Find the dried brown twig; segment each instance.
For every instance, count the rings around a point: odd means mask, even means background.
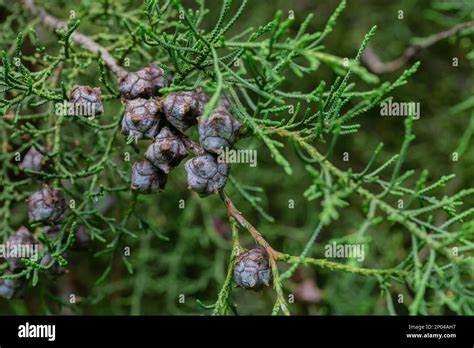
[[[395,71],[402,67],[413,57],[422,50],[427,48],[446,38],[454,35],[461,30],[474,26],[474,20],[459,24],[445,31],[440,32],[433,35],[423,43],[413,45],[405,49],[402,55],[396,59],[388,62],[383,62],[369,44],[366,49],[362,57],[362,60],[371,71],[375,73],[387,73]]]

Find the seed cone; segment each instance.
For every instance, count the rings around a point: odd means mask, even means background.
[[[144,159],[142,161],[134,163],[132,167],[131,180],[131,189],[143,194],[148,194],[156,192],[160,192],[164,189],[166,184],[167,178],[166,174],[157,168],[152,165],[148,160]]]
[[[162,69],[153,64],[149,64],[148,66],[135,72],[131,72],[121,79],[119,83],[119,90],[123,99],[149,98],[157,94],[158,90],[165,86],[165,80]]]
[[[194,157],[185,163],[185,168],[187,175],[189,189],[199,193],[201,197],[217,192],[225,186],[228,177],[229,169],[228,165],[225,163],[219,163],[215,157],[211,154],[206,154],[206,155]]]
[[[17,253],[21,250],[26,250],[36,245],[37,243],[30,232],[26,227],[22,226],[7,240],[8,249],[11,255],[5,258],[9,266],[9,270],[16,271],[24,268],[24,264],[22,263],[20,255]],[[15,255],[12,254],[16,251]]]
[[[64,274],[66,271],[66,269],[58,264],[56,261],[48,270],[48,274],[51,276],[58,276]],[[40,262],[39,262],[41,266],[49,266],[53,261],[53,259],[51,253],[46,253],[42,258]]]
[[[198,127],[200,143],[203,148],[207,151],[217,154],[224,148],[228,147],[228,148],[232,147],[236,140],[241,126],[240,122],[235,119],[228,110],[227,108],[221,105],[211,113],[211,115],[205,120],[200,117],[198,120]]]
[[[46,185],[42,189],[34,193],[28,198],[29,216],[29,223],[38,222],[55,222],[61,219],[66,207],[66,203],[62,193]]]
[[[234,268],[234,280],[237,285],[245,289],[248,289],[256,291],[260,290],[265,286],[269,286],[272,280],[272,274],[267,252],[262,247],[257,247],[246,251],[248,252],[243,253],[236,258]]]
[[[185,146],[179,137],[171,131],[168,127],[164,127],[157,136],[152,144],[148,148],[144,157],[148,160],[156,167],[166,173],[168,173],[182,161],[187,156],[187,152]]]
[[[167,94],[162,101],[163,111],[167,120],[171,124],[177,129],[181,131],[184,131],[197,123],[197,117],[201,115],[206,98],[200,89],[195,91],[175,92]]]
[[[157,135],[160,129],[159,105],[153,100],[139,99],[135,99],[127,102],[124,116],[122,122],[122,134],[129,136],[135,137],[138,139],[144,139],[142,138],[152,139]]]
[[[100,88],[96,87],[95,88],[88,86],[75,86],[71,92],[70,97],[70,101],[75,107],[80,106],[84,107],[84,111],[91,110],[92,114],[82,115],[83,116],[94,116],[103,113],[103,108],[101,92]]]

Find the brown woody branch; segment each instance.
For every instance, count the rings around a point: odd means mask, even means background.
[[[284,297],[282,285],[278,268],[277,261],[283,259],[284,255],[271,247],[271,246],[255,228],[236,208],[231,200],[223,190],[218,192],[226,206],[228,215],[231,220],[233,219],[249,232],[257,244],[264,248],[268,254],[273,278],[273,287],[276,292],[277,298],[272,313],[273,315],[278,314],[280,310],[286,315],[290,315],[286,301]]]
[[[265,249],[271,258],[276,260],[279,259],[281,253],[273,249],[269,244],[250,222],[249,223],[241,213],[235,206],[231,200],[228,196],[224,191],[219,191],[220,196],[226,205],[228,216],[233,218],[252,235],[253,239],[261,246]]]
[[[127,71],[119,65],[114,57],[110,54],[108,50],[87,36],[79,32],[75,32],[69,37],[73,42],[85,48],[94,54],[100,55],[104,62],[115,75],[120,78],[126,75]],[[41,23],[50,30],[63,29],[67,29],[67,24],[59,19],[51,15],[42,8],[37,6],[33,0],[22,0],[21,2],[24,9],[33,17],[39,18]]]

